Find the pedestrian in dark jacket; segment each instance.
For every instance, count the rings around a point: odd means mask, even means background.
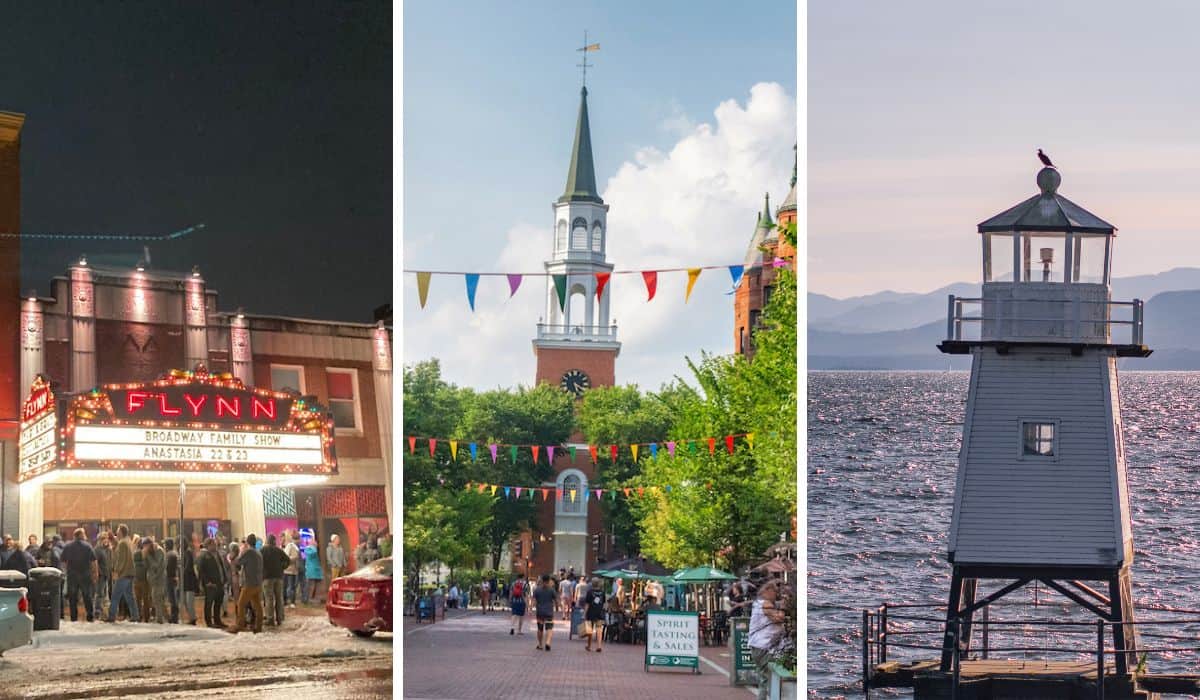
[[[235,613],[236,630],[245,630],[248,609],[254,612],[254,633],[262,632],[263,618],[262,592],[264,575],[264,559],[256,547],[256,536],[250,533],[246,539],[246,547],[234,562],[234,566],[238,570],[240,584]]]
[[[200,537],[197,533],[193,533],[190,539],[189,546],[183,550],[182,561],[183,595],[182,608],[188,615],[188,624],[195,625],[197,621],[195,606],[195,597],[202,592],[200,588],[196,570],[196,560],[200,550]]]
[[[175,548],[173,539],[169,538],[164,541],[166,578],[166,602],[169,612],[168,621],[173,624],[178,624],[180,619],[179,610],[179,580],[180,560]]]
[[[263,560],[263,586],[265,607],[264,614],[266,624],[276,626],[283,624],[285,607],[283,582],[284,570],[290,565],[290,558],[284,550],[277,546],[276,536],[272,534],[267,537],[267,544],[262,549],[261,553]]]
[[[24,574],[28,574],[29,566],[26,552],[20,548],[14,540],[11,534],[5,534],[3,548],[0,552],[0,569],[5,570],[12,570],[19,571]]]
[[[196,559],[198,581],[204,593],[204,614],[206,625],[211,628],[219,628],[223,627],[221,622],[223,603],[225,579],[224,566],[222,562],[222,557],[218,550],[216,541],[212,538],[208,538],[205,542],[205,549],[199,553]]]
[[[94,622],[93,600],[93,587],[98,575],[95,552],[86,539],[85,529],[77,528],[74,532],[74,540],[63,549],[62,562],[67,572],[67,594],[71,621],[78,621],[78,604],[81,597],[85,610],[87,622]]]
[[[94,594],[94,608],[96,616],[102,616],[104,612],[104,607],[111,595],[112,554],[113,553],[107,532],[102,532],[99,536],[94,552],[96,556],[98,578]]]

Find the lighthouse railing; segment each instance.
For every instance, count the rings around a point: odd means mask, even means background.
[[[985,314],[985,298],[948,295],[946,337],[950,341],[1011,341],[1034,340],[1043,342],[1094,343],[1101,340],[1107,343],[1121,344],[1114,327],[1128,327],[1128,345],[1144,346],[1144,302],[1138,298],[1131,301],[1053,300],[1042,302],[1025,301],[1020,303],[987,301],[998,312]],[[1015,306],[1037,309],[1037,313],[1011,313],[998,311]],[[1031,325],[1042,324],[1045,333],[1029,333]],[[1061,315],[1045,312],[1056,307],[1061,308]],[[977,328],[977,332],[965,333],[964,326]],[[1118,314],[1128,318],[1116,318]]]

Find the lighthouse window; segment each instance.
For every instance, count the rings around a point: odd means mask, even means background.
[[[573,221],[571,240],[571,248],[574,250],[588,250],[588,232],[587,223],[583,218],[578,218]]]
[[[1027,456],[1053,457],[1056,453],[1055,437],[1056,433],[1056,423],[1050,422],[1022,422],[1022,455]]]

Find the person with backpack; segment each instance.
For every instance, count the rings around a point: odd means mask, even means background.
[[[527,600],[529,593],[528,588],[528,584],[522,577],[518,577],[512,586],[509,592],[509,596],[512,618],[512,623],[510,626],[510,635],[517,634],[524,634],[523,629],[523,621],[526,614],[527,604]]]
[[[593,578],[590,585],[584,592],[585,598],[580,600],[584,608],[584,618],[588,626],[586,650],[591,652],[593,640],[596,646],[595,651],[602,652],[603,631],[605,619],[605,597],[603,585],[598,578]]]

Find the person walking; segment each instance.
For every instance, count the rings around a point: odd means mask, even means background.
[[[200,547],[200,535],[193,532],[189,539],[189,546],[183,550],[181,565],[181,572],[183,584],[183,595],[182,606],[188,617],[188,625],[197,625],[197,617],[195,609],[195,596],[200,593],[199,581],[196,572],[196,560]]]
[[[228,574],[228,587],[229,599],[235,609],[239,598],[241,583],[235,563],[241,552],[241,543],[235,541],[230,543],[224,556],[224,560]]]
[[[62,561],[66,569],[67,579],[67,593],[71,622],[78,622],[78,606],[81,601],[84,606],[86,621],[94,622],[93,587],[98,578],[98,569],[96,556],[93,547],[86,540],[86,531],[78,527],[73,534],[73,541],[63,548]]]
[[[198,582],[204,592],[204,616],[206,625],[211,628],[219,628],[224,627],[221,623],[223,608],[223,598],[225,577],[220,555],[215,538],[208,538],[205,542],[205,548],[196,557]]]
[[[261,554],[263,561],[264,621],[266,625],[279,626],[284,622],[285,595],[283,583],[286,567],[290,564],[290,560],[284,550],[276,545],[276,535],[268,535],[266,546],[262,547]]]
[[[144,621],[149,622],[152,611],[154,621],[159,624],[163,624],[166,618],[166,586],[167,582],[166,559],[164,551],[150,536],[143,540],[143,557],[145,564],[147,591],[148,597],[152,610],[143,611]]]
[[[311,601],[318,604],[318,593],[323,577],[320,556],[315,542],[311,541],[304,549],[305,559],[305,576],[308,587],[307,591],[306,602]]]
[[[552,584],[550,574],[544,574],[541,578],[541,585],[534,590],[532,595],[535,605],[535,612],[537,628],[537,644],[536,649],[543,649],[550,652],[555,613],[559,606],[559,597]]]
[[[574,591],[575,581],[572,573],[560,583],[560,594],[563,620],[569,622],[571,617],[571,612],[574,606]]]
[[[239,632],[247,629],[246,621],[248,614],[252,609],[254,616],[253,633],[261,633],[263,626],[263,606],[262,602],[263,588],[263,557],[256,547],[257,538],[253,533],[246,536],[246,546],[235,561],[234,566],[239,572],[240,586],[235,615],[236,625],[232,631]]]
[[[27,540],[28,544],[24,550],[36,559],[39,549],[38,539],[37,535],[30,534]]]
[[[284,551],[289,559],[289,563],[284,570],[284,594],[285,602],[292,608],[296,608],[296,598],[298,578],[301,571],[300,566],[300,552],[289,531],[284,530]]]
[[[136,571],[134,560],[134,548],[127,525],[121,523],[116,530],[118,539],[113,555],[112,562],[113,588],[107,621],[115,623],[120,604],[124,602],[129,612],[129,620],[135,622],[141,620],[134,590]]]
[[[149,586],[146,569],[145,552],[149,543],[149,538],[142,537],[136,540],[133,553],[134,573],[133,589],[134,597],[139,613],[137,617],[139,622],[148,622],[151,614],[149,595]]]
[[[487,580],[483,580],[480,584],[481,610],[481,614],[486,614],[490,608],[491,594],[490,582]]]
[[[783,622],[786,616],[785,611],[777,607],[778,590],[776,581],[769,581],[760,588],[752,609],[747,640],[750,648],[751,658],[758,672],[758,700],[765,700],[769,697],[768,666],[772,659],[772,654],[784,633]]]
[[[347,563],[347,555],[340,543],[340,538],[337,534],[333,534],[330,539],[330,543],[326,552],[326,561],[330,571],[330,579],[331,581],[345,574]]]
[[[179,607],[179,591],[180,559],[179,554],[175,550],[174,540],[169,538],[164,541],[164,547],[166,582],[166,602],[169,611],[168,620],[171,624],[178,624],[180,620]]]
[[[590,584],[581,584],[581,587],[587,586],[583,592],[583,597],[579,599],[584,608],[584,616],[587,627],[586,634],[588,639],[584,650],[591,651],[594,643],[596,652],[602,652],[603,631],[606,613],[604,588],[599,578],[593,578]]]
[[[527,609],[527,600],[529,595],[528,584],[524,579],[518,576],[509,590],[509,597],[512,619],[510,627],[510,635],[519,634],[523,635],[523,623]],[[456,592],[456,588],[452,587],[452,592]]]
[[[111,596],[111,584],[112,550],[109,532],[101,532],[98,536],[97,543],[94,549],[97,566],[97,582],[94,588],[93,608],[95,617],[105,616],[104,607]]]

